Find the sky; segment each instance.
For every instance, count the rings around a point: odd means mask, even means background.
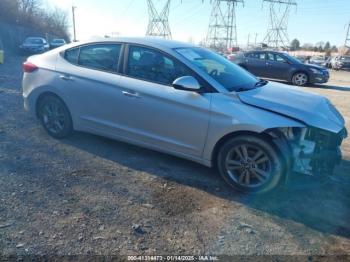
[[[50,6],[57,6],[69,12],[71,21],[71,5],[76,6],[76,28],[78,40],[85,40],[97,36],[111,35],[130,36],[145,36],[148,21],[147,0],[47,0]],[[288,31],[289,39],[298,38],[302,44],[306,43],[315,44],[321,41],[330,41],[331,45],[339,46],[344,44],[348,25],[350,21],[350,0],[296,0],[299,5],[290,12]],[[211,9],[210,0],[172,0],[169,19],[173,39],[181,41],[192,41],[196,43],[204,39],[207,34]],[[250,41],[254,41],[257,33],[257,42],[262,42],[267,30],[269,14],[268,3],[262,4],[263,0],[245,0],[245,4],[236,6],[237,32],[238,43],[241,47],[246,45],[250,34]],[[156,6],[161,9],[166,0],[153,0]]]

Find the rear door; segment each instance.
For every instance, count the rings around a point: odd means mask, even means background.
[[[267,76],[266,57],[266,53],[264,52],[253,52],[248,54],[247,55],[247,61],[246,66],[248,70],[249,71],[255,75],[261,77],[265,77]]]
[[[116,43],[99,43],[86,45],[68,50],[64,53],[64,58],[60,58],[56,69],[58,72],[57,85],[60,89],[62,94],[69,105],[74,121],[78,128],[96,133],[107,133],[116,132],[115,123],[118,123],[120,116],[125,113],[120,105],[125,98],[120,87],[120,83],[121,77],[118,73],[118,67],[123,45]]]
[[[211,93],[198,93],[173,89],[172,85],[173,81],[178,77],[191,75],[201,81],[192,71],[174,58],[165,53],[155,49],[147,47],[135,45],[130,45],[126,59],[124,76],[121,79],[120,84],[123,90],[124,99],[121,106],[124,108],[124,113],[121,117],[120,123],[124,128],[123,132],[126,137],[162,150],[175,152],[180,154],[189,155],[199,158],[202,154],[206,139],[210,115]]]
[[[275,79],[289,80],[289,77],[290,65],[286,59],[282,56],[278,54],[270,52],[268,52],[267,55],[267,63],[266,61],[267,67],[267,73],[266,77],[272,78]]]

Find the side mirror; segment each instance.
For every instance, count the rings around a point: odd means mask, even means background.
[[[177,78],[172,84],[175,89],[187,91],[191,91],[198,92],[201,88],[201,87],[199,83],[194,77],[190,76],[182,76],[184,77]]]

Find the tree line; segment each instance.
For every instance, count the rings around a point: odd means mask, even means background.
[[[299,40],[298,39],[294,39],[291,43],[290,48],[291,51],[303,50],[307,51],[324,52],[328,54],[330,54],[333,52],[338,52],[338,48],[334,45],[332,46],[329,41],[325,42],[319,42],[314,45],[312,44],[307,44],[307,43],[301,46],[301,44]]]
[[[69,30],[68,16],[66,12],[58,8],[48,9],[46,5],[40,0],[0,0],[0,22],[4,22],[21,26],[34,28],[41,32],[50,34],[56,37],[63,38],[69,40]]]

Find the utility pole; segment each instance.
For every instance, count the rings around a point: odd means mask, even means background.
[[[244,0],[212,0],[212,8],[209,26],[206,42],[207,46],[208,46],[217,50],[223,51],[233,47],[238,47],[237,38],[236,15],[236,7],[238,3],[244,4]]]
[[[350,21],[348,25],[347,33],[344,46],[347,47],[349,47],[350,49]]]
[[[172,37],[169,22],[169,12],[170,8],[171,0],[166,0],[166,1],[165,5],[160,13],[157,10],[154,4],[153,0],[147,0],[148,9],[149,17],[149,22],[146,34],[148,36],[156,36],[161,37],[167,39],[171,39]]]
[[[258,33],[256,33],[255,36],[255,41],[254,44],[256,48],[257,46],[257,41]]]
[[[75,9],[77,8],[76,6],[72,6],[72,11],[73,27],[73,32],[74,36],[73,38],[73,42],[77,42],[76,34],[76,30],[75,17]]]
[[[263,0],[263,3],[268,2],[269,4],[269,18],[268,31],[265,37],[263,42],[270,47],[277,49],[281,48],[288,49],[290,45],[287,29],[288,29],[288,21],[290,12],[292,7],[297,5],[296,0]]]

